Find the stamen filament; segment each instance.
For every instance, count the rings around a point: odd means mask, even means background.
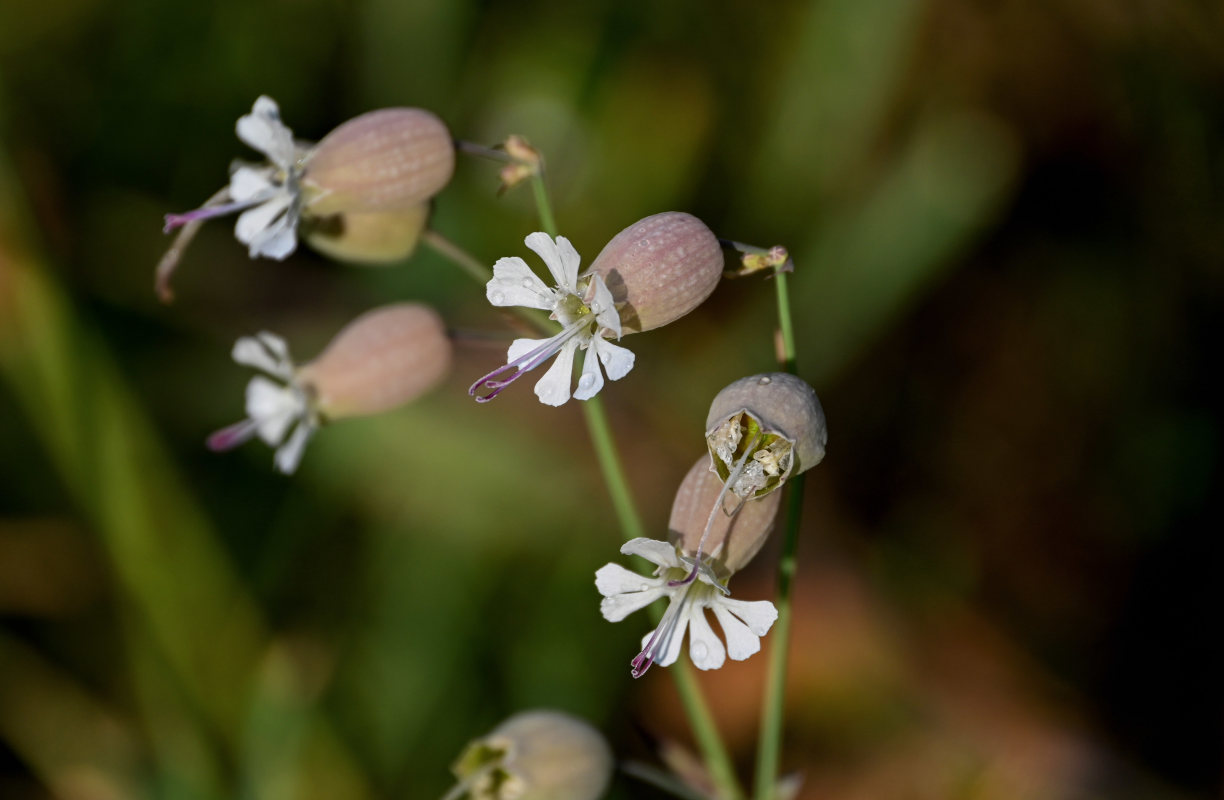
[[[469,389],[469,395],[474,397],[478,402],[488,402],[523,375],[539,366],[561,350],[563,346],[585,326],[590,324],[591,315],[584,315],[560,332],[518,358],[496,369],[474,382]],[[515,374],[505,379],[498,378],[511,369],[516,369]],[[477,391],[482,388],[493,390],[486,394],[478,395]]]
[[[206,441],[209,449],[215,452],[220,452],[232,449],[252,438],[258,430],[259,423],[253,419],[246,419],[211,434]]]
[[[680,615],[688,599],[688,590],[672,601],[660,622],[653,632],[650,639],[640,653],[631,660],[631,674],[635,679],[643,676],[655,661],[659,650],[666,650],[669,645]]]
[[[710,532],[717,513],[722,507],[723,499],[728,491],[742,474],[748,459],[761,437],[758,433],[748,443],[743,454],[737,462],[734,468],[729,474],[713,504],[695,554],[693,568],[685,579],[678,581],[669,581],[668,585],[672,587],[684,585],[693,582],[699,573],[704,547]],[[740,510],[747,499],[741,497],[738,504],[728,515],[734,517]]]

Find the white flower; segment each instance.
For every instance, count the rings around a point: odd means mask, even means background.
[[[468,392],[482,402],[490,400],[518,378],[556,355],[556,361],[536,384],[535,391],[541,402],[554,406],[563,405],[571,396],[573,362],[578,349],[587,351],[577,389],[572,396],[585,401],[599,392],[604,384],[603,372],[613,381],[624,377],[634,366],[634,353],[607,340],[605,336],[610,333],[619,340],[622,334],[620,317],[610,292],[601,276],[594,274],[578,276],[580,257],[566,237],[553,239],[543,232],[535,232],[525,237],[525,244],[543,259],[555,282],[555,288],[550,288],[518,257],[501,258],[494,265],[494,276],[486,286],[487,299],[496,307],[521,306],[545,310],[562,325],[561,333],[546,339],[516,339],[507,350],[507,364],[478,380]],[[491,390],[478,396],[477,390]],[[501,377],[512,370],[513,374],[506,378]]]
[[[260,96],[254,103],[251,113],[240,118],[236,125],[236,133],[243,142],[267,156],[269,164],[265,166],[240,166],[233,170],[228,187],[199,209],[181,214],[166,215],[166,231],[210,218],[242,210],[235,226],[235,236],[246,245],[252,258],[261,256],[281,260],[293,252],[297,245],[296,231],[301,213],[302,200],[300,187],[301,165],[304,154],[295,143],[291,130],[282,123],[277,103],[267,96]]]
[[[645,538],[635,538],[621,547],[621,552],[628,555],[638,555],[658,565],[653,577],[646,577],[611,562],[596,572],[596,587],[603,597],[600,608],[605,619],[615,622],[665,596],[669,598],[669,605],[658,627],[642,639],[642,651],[631,661],[633,677],[641,677],[654,662],[666,667],[678,659],[686,631],[690,638],[689,654],[694,665],[704,670],[721,668],[727,656],[735,660],[744,660],[760,650],[760,637],[764,637],[778,616],[772,602],[735,600],[728,596],[725,587],[715,581],[708,569],[699,569],[696,581],[685,582],[694,560],[682,553],[676,545]],[[727,645],[715,634],[705,614],[706,609],[712,610],[722,629]]]
[[[215,451],[229,450],[257,436],[270,446],[277,448],[274,459],[275,469],[286,474],[293,473],[300,462],[305,446],[319,425],[312,411],[305,392],[296,382],[294,365],[289,357],[287,345],[279,336],[262,331],[255,337],[242,337],[235,344],[231,355],[237,363],[256,368],[278,379],[279,383],[262,376],[253,377],[246,388],[246,405],[247,419],[216,432],[209,437],[208,446]]]

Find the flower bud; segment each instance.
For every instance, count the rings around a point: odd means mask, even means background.
[[[604,248],[592,263],[590,271],[603,277],[619,310],[624,333],[640,332],[660,327],[692,311],[712,293],[722,274],[724,259],[718,240],[705,224],[695,217],[684,212],[665,212],[642,219],[617,234]]]
[[[602,795],[609,781],[613,763],[611,751],[601,735],[586,722],[559,711],[537,710],[515,714],[487,735],[470,743],[451,768],[461,784],[445,796],[450,800],[594,800]]]
[[[450,364],[452,347],[441,318],[430,308],[422,305],[403,303],[368,311],[343,328],[320,355],[298,371],[297,378],[320,416],[326,419],[373,414],[391,409],[410,401],[434,386],[446,373]]]
[[[391,108],[368,112],[344,123],[323,138],[307,155],[302,182],[310,197],[307,204],[310,215],[323,216],[341,212],[376,212],[409,210],[418,206],[442,189],[450,180],[454,166],[454,143],[445,123],[429,111],[413,108]]]
[[[734,515],[719,513],[715,515],[703,546],[701,541],[711,510],[720,499],[723,483],[712,471],[709,455],[702,455],[686,474],[674,499],[669,524],[669,537],[689,555],[695,555],[701,549],[707,554],[720,578],[725,579],[739,570],[755,556],[772,530],[782,495],[774,492],[758,501],[745,503]]]
[[[408,258],[416,248],[427,221],[430,209],[428,203],[422,203],[412,208],[402,211],[357,213],[353,212],[337,214],[318,220],[311,219],[303,231],[303,237],[312,248],[326,256],[340,261],[370,265],[390,264]]]
[[[706,422],[706,438],[714,469],[722,481],[728,481],[737,470],[731,488],[741,498],[759,498],[775,490],[792,474],[798,474],[818,463],[824,456],[827,434],[824,413],[814,390],[806,382],[788,373],[774,372],[739,379],[721,390],[713,400]]]

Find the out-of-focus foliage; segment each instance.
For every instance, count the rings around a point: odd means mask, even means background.
[[[227,358],[233,339],[265,328],[285,335],[299,359],[311,358],[348,319],[377,304],[408,299],[434,303],[457,331],[507,331],[477,286],[430,251],[390,268],[348,269],[303,250],[285,262],[249,262],[225,220],[208,224],[181,265],[175,306],[157,304],[151,274],[164,246],[160,214],[197,207],[245,152],[232,127],[259,93],[274,97],[296,135],[314,140],[357,112],[399,104],[431,108],[463,139],[490,145],[518,132],[544,153],[560,226],[589,263],[612,234],[643,216],[672,208],[698,214],[722,237],[791,250],[800,371],[819,390],[832,428],[828,459],[808,478],[784,766],[805,772],[803,798],[1172,798],[1213,794],[1221,775],[1219,525],[1209,505],[1219,481],[1221,394],[1216,386],[1224,233],[1224,15],[1208,3],[791,0],[772,4],[338,1],[185,3],[53,1],[0,3],[0,798],[436,798],[450,785],[447,767],[469,739],[528,706],[565,708],[604,729],[621,757],[652,758],[650,737],[688,736],[663,669],[631,683],[627,665],[643,629],[600,619],[592,572],[615,557],[620,538],[576,407],[542,408],[524,385],[479,408],[463,390],[500,359],[502,344],[470,336],[445,387],[402,411],[324,428],[291,481],[275,474],[262,444],[219,457],[203,449],[204,436],[239,417],[246,373]],[[629,339],[638,367],[604,393],[647,523],[662,536],[673,491],[699,452],[708,399],[730,380],[774,366],[772,285],[752,277],[724,283],[701,309],[669,327]],[[497,198],[497,165],[466,159],[436,202],[432,226],[485,260],[525,254],[521,238],[538,227],[526,187]],[[750,762],[765,659],[760,656],[704,677],[717,717],[745,771]],[[770,546],[734,585],[738,597],[770,596]],[[644,798],[650,791],[622,776],[613,795]]]

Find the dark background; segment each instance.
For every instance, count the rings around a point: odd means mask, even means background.
[[[721,237],[791,248],[800,373],[819,390],[830,424],[829,458],[807,480],[783,766],[806,774],[802,798],[1170,798],[1219,796],[1222,744],[1219,351],[1224,227],[1224,9],[1210,2],[828,0],[768,3],[290,1],[197,3],[4,0],[0,13],[0,795],[6,798],[439,797],[462,745],[524,707],[561,707],[593,721],[623,757],[653,760],[649,737],[689,738],[664,669],[633,683],[626,665],[648,623],[641,614],[613,627],[600,618],[591,573],[617,556],[619,537],[577,407],[542,408],[525,385],[480,408],[463,391],[498,360],[495,348],[464,346],[445,386],[403,410],[322,430],[292,480],[274,474],[262,443],[217,456],[201,446],[206,433],[240,418],[247,371],[228,361],[233,339],[264,328],[284,334],[304,361],[361,310],[406,298],[432,302],[456,329],[505,331],[477,286],[429,251],[384,270],[337,266],[303,248],[286,262],[249,262],[226,220],[208,225],[182,263],[174,306],[159,306],[150,290],[164,212],[191,209],[223,184],[230,159],[251,156],[232,130],[258,94],[274,96],[298,137],[314,139],[361,111],[398,104],[431,108],[463,139],[491,145],[519,132],[545,152],[560,227],[588,263],[611,236],[640,217],[672,208],[700,215]],[[708,399],[731,379],[772,368],[773,286],[755,278],[724,282],[705,306],[669,327],[628,339],[638,367],[603,393],[648,525],[662,537],[673,490],[698,453]],[[453,183],[438,196],[432,225],[485,260],[526,253],[521,237],[537,228],[528,190],[496,197],[496,165],[462,157]],[[748,776],[765,656],[703,676],[723,731]],[[734,583],[737,597],[770,597],[776,541]],[[620,776],[614,797],[648,796],[642,785]]]

